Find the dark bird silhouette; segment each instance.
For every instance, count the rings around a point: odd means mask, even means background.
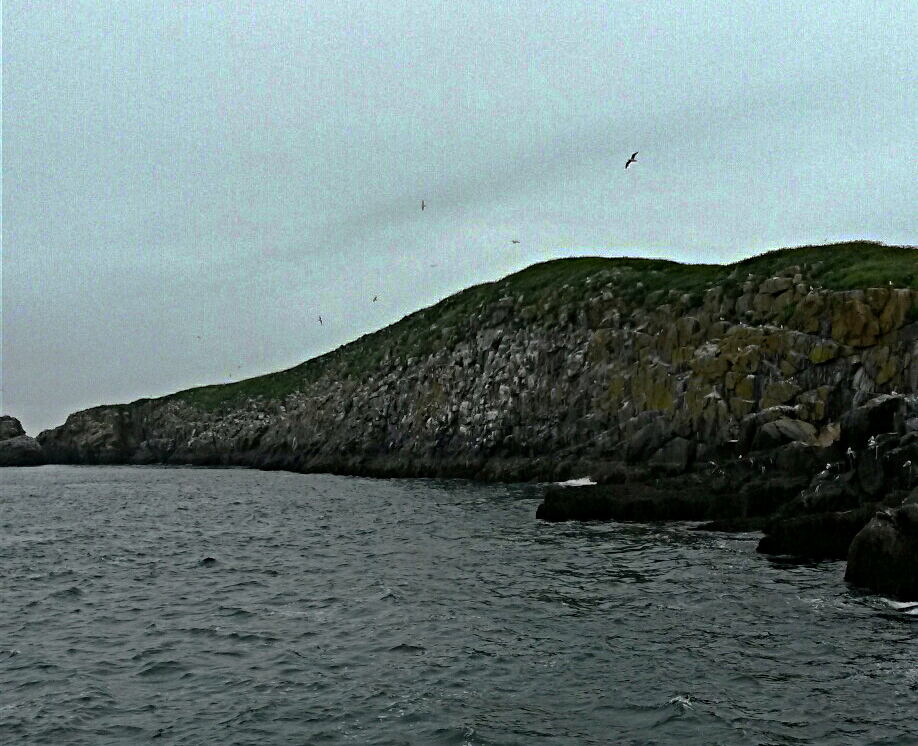
[[[322,317],[320,316],[319,315],[318,320],[321,326],[323,324]]]
[[[521,242],[518,240],[514,239],[510,242],[514,244],[518,244]]]
[[[636,156],[638,153],[638,151],[635,151],[626,163],[625,165],[625,169],[627,169],[630,164],[636,162]]]
[[[377,302],[378,296],[374,295],[372,302]]]

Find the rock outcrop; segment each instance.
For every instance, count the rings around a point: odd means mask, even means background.
[[[162,398],[82,411],[38,437],[47,459],[54,462],[231,465],[379,476],[456,476],[490,480],[561,480],[589,474],[602,485],[549,496],[539,514],[554,521],[570,517],[692,518],[766,528],[775,548],[793,551],[791,524],[829,526],[806,516],[838,513],[836,538],[822,551],[836,556],[863,508],[886,503],[918,479],[918,460],[918,289],[888,286],[836,290],[821,284],[830,249],[781,251],[729,267],[698,268],[641,260],[562,259],[459,294],[394,325],[288,371],[221,387],[203,387]],[[918,251],[889,248],[898,262],[918,268]],[[859,244],[865,256],[888,249]]]
[[[918,291],[885,288],[838,292],[808,286],[806,269],[792,264],[770,277],[738,280],[738,268],[700,295],[655,291],[636,301],[628,298],[635,270],[611,260],[573,284],[526,293],[524,281],[512,277],[492,286],[479,304],[461,294],[387,329],[289,371],[232,385],[193,390],[168,397],[82,411],[38,437],[50,460],[98,463],[157,463],[229,464],[366,474],[452,474],[483,478],[563,478],[571,469],[598,468],[609,460],[643,465],[670,475],[688,472],[730,450],[733,457],[798,445],[817,450],[838,443],[843,415],[885,393],[918,392],[918,297]],[[854,449],[867,447],[861,433],[892,429],[891,414],[878,403],[868,422],[849,424]]]
[[[13,417],[6,415],[0,417],[0,466],[31,466],[43,464],[45,460],[43,451],[37,440],[26,435],[19,421]]]
[[[918,601],[918,487],[901,506],[876,512],[870,521],[860,531],[851,542],[845,579],[853,584],[898,597],[905,601]]]

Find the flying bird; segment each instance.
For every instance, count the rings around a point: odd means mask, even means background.
[[[422,198],[421,205],[421,210],[423,211],[425,208],[425,202]]]
[[[514,244],[518,244],[521,242],[518,240],[514,239],[510,242]]]
[[[627,169],[630,164],[636,162],[636,156],[638,153],[638,151],[635,151],[625,164],[625,169]]]
[[[376,295],[375,294],[371,302],[377,302],[378,296]]]
[[[319,315],[318,320],[321,326],[323,324],[322,317],[320,316]]]

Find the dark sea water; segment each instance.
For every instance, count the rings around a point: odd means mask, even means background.
[[[238,470],[57,466],[0,470],[0,743],[7,744],[735,744],[918,744],[918,617],[880,597],[859,594],[843,582],[844,563],[788,564],[755,554],[757,536],[700,533],[687,525],[547,524],[535,521],[539,488],[422,480],[374,480]]]

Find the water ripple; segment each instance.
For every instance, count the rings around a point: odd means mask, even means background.
[[[538,488],[429,480],[369,480],[237,470],[58,467],[3,470],[0,523],[0,743],[303,744],[679,744],[917,743],[918,676],[914,644],[918,607],[855,592],[843,584],[844,563],[780,563],[755,554],[756,537],[697,533],[689,525],[545,524],[534,520]]]

